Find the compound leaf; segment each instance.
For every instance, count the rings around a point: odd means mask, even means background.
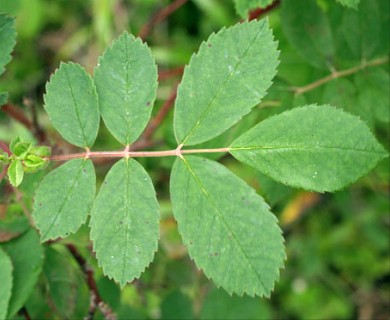
[[[99,128],[100,120],[97,95],[95,86],[92,79],[80,65],[73,63],[61,63],[60,67],[50,79],[46,86],[46,93],[44,97],[45,104],[44,106],[54,127],[67,141],[79,147],[91,147],[95,141]]]
[[[0,55],[0,76],[4,72],[4,68],[7,63],[11,60],[11,53],[13,49],[16,42],[15,19],[8,16],[4,14],[0,13],[0,42],[1,46]]]
[[[67,162],[46,175],[38,187],[36,192],[33,210],[33,215],[36,225],[40,232],[42,241],[66,236],[77,231],[80,226],[85,222],[95,196],[96,186],[96,180],[94,168],[91,160],[75,159]]]
[[[99,264],[103,269],[104,274],[118,282],[122,287],[128,282],[139,276],[152,260],[157,247],[159,232],[159,210],[153,185],[150,178],[140,164],[132,159],[122,159],[113,166],[108,173],[93,205],[90,224],[91,230],[91,238]]]
[[[191,60],[184,73],[182,82],[178,90],[174,118],[174,127],[176,139],[179,144],[190,145],[201,143],[219,135],[237,122],[255,106],[259,103],[269,87],[276,72],[278,53],[273,37],[266,20],[241,23],[227,29],[223,29],[216,34],[211,35],[207,42],[202,44],[197,54],[192,56]]]
[[[13,279],[12,274],[13,268],[11,260],[0,246],[0,284],[1,282],[0,291],[0,319],[6,319],[9,301],[10,302]]]
[[[179,231],[188,250],[189,254],[208,277],[231,294],[269,296],[277,279],[285,257],[282,234],[277,224],[277,220],[261,197],[250,187],[221,164],[204,158],[193,156],[187,156],[181,159],[177,159],[172,170],[170,189],[174,215],[178,223]]]
[[[258,8],[264,8],[271,4],[274,1],[272,0],[234,0],[235,4],[236,10],[241,16],[241,17],[246,18],[248,15],[249,11]]]
[[[315,1],[299,0],[288,0],[282,2],[281,20],[284,32],[291,43],[302,56],[311,64],[319,68],[327,69],[334,63],[334,47],[331,29],[327,17]],[[304,8],[298,11],[297,8]]]
[[[8,309],[8,316],[4,319],[10,319],[24,306],[37,282],[39,276],[42,270],[43,260],[43,249],[39,242],[39,237],[35,230],[31,229],[21,236],[12,240],[2,244],[1,247],[8,255],[12,261],[13,269],[13,282],[12,293]]]
[[[157,85],[157,69],[149,48],[138,39],[127,33],[123,33],[103,55],[99,59],[99,64],[96,68],[94,78],[99,98],[100,111],[103,119],[107,127],[117,140],[125,145],[130,144],[136,140],[142,132],[148,122],[156,95]]]
[[[320,106],[311,105],[291,110],[267,119],[245,133],[233,142],[230,153],[239,160],[254,167],[263,173],[282,183],[296,187],[322,192],[327,191],[335,191],[356,180],[371,170],[381,160],[387,157],[387,153],[377,141],[366,125],[357,117],[330,106]]]

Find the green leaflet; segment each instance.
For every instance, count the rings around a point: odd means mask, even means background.
[[[141,165],[133,159],[122,159],[111,168],[105,179],[93,205],[90,224],[91,230],[90,235],[99,264],[103,269],[104,274],[112,278],[123,287],[128,282],[139,276],[152,260],[158,244],[159,232],[159,210],[153,185],[151,180]]]
[[[281,20],[284,32],[291,43],[302,56],[311,64],[319,68],[327,69],[334,64],[334,48],[331,30],[327,17],[315,1],[299,0],[287,0],[282,1]],[[297,10],[297,8],[305,8],[301,10]]]
[[[23,180],[24,172],[22,162],[21,160],[13,160],[10,165],[7,172],[9,180],[12,186],[17,187],[20,185]]]
[[[19,237],[5,243],[0,246],[8,255],[12,262],[13,268],[13,282],[12,293],[8,308],[8,316],[4,319],[10,319],[24,306],[37,282],[39,276],[42,270],[43,258],[43,249],[39,242],[39,237],[35,230],[31,229]]]
[[[100,121],[98,102],[95,86],[92,79],[80,65],[73,63],[61,63],[60,68],[51,77],[46,86],[46,93],[44,97],[45,104],[44,106],[53,125],[63,137],[69,142],[79,147],[91,147],[94,143],[98,132]]]
[[[357,117],[330,106],[320,106],[311,105],[291,110],[267,119],[245,133],[233,142],[230,153],[239,160],[254,167],[263,173],[282,183],[296,187],[322,192],[327,191],[335,191],[356,180],[374,168],[379,161],[387,157],[387,153],[377,141],[366,125]]]
[[[6,319],[8,309],[8,305],[10,300],[13,280],[12,274],[13,268],[11,260],[0,246],[0,284],[1,282],[0,291],[0,319]]]
[[[72,258],[69,254],[61,253],[48,246],[45,249],[45,260],[43,268],[43,272],[45,276],[47,290],[46,294],[48,297],[52,307],[60,319],[81,319],[88,313],[89,299],[88,289],[83,275],[79,267],[71,263]]]
[[[36,226],[40,232],[42,241],[64,237],[71,233],[76,232],[81,225],[85,222],[95,196],[96,186],[96,180],[94,168],[91,160],[77,159],[69,161],[47,174],[42,181],[36,191],[33,210],[33,215]]]
[[[212,35],[201,46],[198,53],[192,57],[184,72],[183,79],[179,87],[174,116],[174,130],[178,144],[193,145],[209,140],[225,131],[237,122],[255,106],[259,103],[269,87],[276,72],[278,53],[273,37],[266,20],[241,23]]]
[[[7,16],[7,15],[0,13],[0,42],[1,46],[0,55],[0,76],[4,72],[4,68],[7,63],[11,60],[11,53],[15,45],[16,41],[15,19]]]
[[[258,8],[264,8],[271,4],[274,0],[234,0],[236,9],[240,16],[244,18],[247,18],[249,11]]]
[[[99,98],[100,111],[103,119],[107,127],[116,139],[125,145],[130,144],[136,140],[144,129],[150,117],[154,101],[156,97],[157,83],[157,69],[149,48],[138,39],[125,32],[105,52],[99,59],[99,64],[96,68],[94,78]]]
[[[258,194],[244,182],[219,163],[203,158],[195,156],[187,156],[182,159],[177,159],[172,170],[170,189],[174,215],[178,223],[179,231],[188,250],[198,267],[219,286],[223,287],[230,294],[235,293],[241,296],[245,293],[249,295],[269,296],[279,275],[279,270],[283,265],[283,261],[285,257],[282,234],[277,224],[277,219],[269,210],[268,206]]]
[[[356,9],[358,8],[358,3],[359,5],[360,0],[337,0],[339,3],[343,5],[351,8]]]

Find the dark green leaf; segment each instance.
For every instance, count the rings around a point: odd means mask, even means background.
[[[95,70],[95,74],[94,78],[99,98],[100,111],[103,119],[107,127],[117,140],[126,145],[130,144],[136,140],[142,132],[148,122],[156,95],[157,83],[157,69],[149,48],[138,39],[137,40],[131,35],[125,32],[106,51],[99,59],[99,64]]]
[[[4,105],[4,103],[5,105],[8,99],[8,93],[4,92],[0,92],[0,107]]]
[[[0,55],[0,76],[4,72],[4,68],[7,63],[11,60],[11,53],[16,42],[15,20],[0,12],[0,42],[1,46]],[[2,100],[0,104],[1,105]]]
[[[6,319],[12,318],[26,302],[34,287],[35,286],[42,269],[43,259],[43,249],[39,242],[39,237],[35,230],[31,229],[19,237],[8,242],[1,244],[1,248],[8,254],[11,259],[14,268],[13,271],[13,285],[11,298]]]
[[[0,319],[6,319],[8,308],[9,302],[11,297],[11,293],[13,280],[12,274],[13,268],[11,260],[0,246],[0,284],[1,282],[0,291]]]
[[[50,305],[61,319],[82,319],[88,312],[89,303],[88,294],[88,289],[80,269],[71,263],[72,258],[68,255],[62,254],[55,250],[49,247],[47,247],[45,251],[45,262],[43,267],[43,271],[47,282],[47,292]]]
[[[174,124],[175,135],[178,144],[193,145],[209,140],[225,131],[237,122],[255,106],[260,102],[269,87],[276,71],[278,52],[266,19],[260,21],[244,22],[227,29],[222,29],[219,33],[211,35],[207,42],[202,44],[197,54],[192,57],[190,62],[184,73],[182,82],[179,88],[175,107]]]
[[[229,296],[225,291],[214,289],[206,296],[200,313],[200,319],[203,320],[215,319],[236,320],[264,319],[264,320],[273,318],[269,308],[262,300],[256,299],[249,297],[245,297]]]
[[[356,180],[374,168],[379,161],[387,157],[387,153],[377,141],[366,125],[358,118],[333,107],[309,105],[304,107],[291,110],[265,120],[234,141],[231,147],[231,154],[239,160],[254,167],[263,173],[284,184],[320,192],[327,191],[335,191]]]
[[[93,205],[90,224],[91,230],[91,238],[99,264],[103,269],[104,274],[112,278],[122,286],[139,276],[152,260],[157,247],[159,232],[159,211],[155,193],[151,180],[141,165],[133,159],[122,159],[111,168],[105,179]]]
[[[161,319],[174,320],[172,319],[182,320],[184,319],[189,320],[194,319],[192,301],[185,295],[179,291],[173,291],[165,297],[163,301],[161,307]]]
[[[44,97],[45,103],[45,108],[53,125],[63,137],[70,143],[80,147],[91,147],[94,143],[98,132],[100,120],[97,95],[94,83],[92,79],[80,65],[72,63],[61,63],[60,67],[50,79],[46,86],[46,93]]]
[[[24,172],[22,162],[21,160],[13,160],[9,166],[8,169],[8,177],[10,182],[12,186],[17,187],[21,184],[23,180]]]
[[[93,165],[91,160],[75,159],[67,162],[46,175],[40,184],[36,192],[33,210],[33,216],[37,227],[40,232],[42,242],[51,239],[55,239],[59,237],[65,237],[72,233],[76,232],[85,221],[90,210],[95,196],[96,186],[96,179]]]
[[[19,236],[25,232],[28,228],[29,226],[29,222],[25,215],[18,215],[14,213],[7,212],[5,218],[0,219],[0,243],[8,241]]]
[[[227,292],[241,295],[245,293],[249,295],[269,296],[279,275],[279,270],[283,265],[283,261],[285,257],[283,242],[283,238],[275,217],[269,210],[268,206],[256,192],[222,165],[204,158],[193,156],[189,156],[181,159],[177,159],[172,170],[171,183],[171,197],[174,215],[178,223],[179,230],[190,256],[194,259],[198,267],[219,286],[223,287]]]
[[[281,20],[284,32],[289,40],[299,53],[311,64],[319,68],[327,69],[334,64],[334,50],[332,34],[327,17],[320,7],[317,5],[316,1],[298,0],[286,0],[282,2]],[[301,10],[296,8],[302,8]]]

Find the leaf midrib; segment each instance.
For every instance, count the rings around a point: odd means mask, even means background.
[[[228,83],[231,78],[235,72],[241,64],[249,50],[251,49],[259,35],[263,32],[264,27],[262,27],[257,33],[254,38],[250,43],[250,44],[241,57],[241,58],[235,65],[232,72],[231,71],[229,75],[221,85],[218,91],[212,98],[200,117],[198,121],[196,123],[191,129],[185,138],[183,139],[182,144],[185,145],[186,141],[191,137],[200,125],[202,121],[206,116],[211,109],[215,101],[223,91],[225,87],[226,83]]]
[[[78,104],[76,103],[76,99],[73,90],[72,83],[70,80],[68,72],[66,68],[65,67],[65,72],[70,90],[70,91],[72,98],[73,104],[75,111],[77,120],[80,127],[81,131],[84,141],[85,146],[89,146],[89,145],[86,138],[84,130],[84,126],[82,124],[80,116],[78,109]]]
[[[247,261],[254,273],[257,277],[261,284],[265,293],[267,292],[267,291],[266,287],[263,282],[255,267],[254,267],[246,253],[244,251],[235,233],[230,227],[228,223],[225,220],[223,215],[216,204],[215,203],[212,198],[203,185],[202,182],[193,170],[187,160],[183,157],[182,159],[187,168],[197,183],[204,194],[209,200],[212,205],[215,209],[226,228],[232,235],[235,241],[240,249],[241,253]]]

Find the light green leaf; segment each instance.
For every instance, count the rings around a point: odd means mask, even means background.
[[[8,16],[0,12],[0,42],[1,46],[0,55],[0,76],[4,72],[4,68],[7,63],[11,60],[11,53],[13,49],[16,42],[15,19]]]
[[[0,319],[6,319],[9,301],[10,301],[12,287],[13,279],[12,274],[13,268],[11,260],[0,246],[0,284],[1,282],[0,291]]]
[[[16,156],[23,159],[25,157],[32,145],[32,143],[30,142],[25,141],[19,137],[17,137],[11,141],[9,147],[11,152]]]
[[[331,30],[327,17],[315,1],[299,0],[288,0],[282,1],[281,20],[284,32],[291,43],[304,58],[315,67],[327,69],[334,64],[334,48]],[[296,8],[305,8],[300,10]]]
[[[255,106],[259,103],[269,87],[276,72],[278,53],[273,37],[266,20],[241,23],[212,35],[207,41],[202,44],[198,53],[192,56],[191,60],[184,73],[182,82],[178,90],[174,118],[174,127],[176,139],[179,144],[192,145],[209,140],[225,131],[237,122]]]
[[[72,144],[81,147],[91,147],[95,140],[98,132],[100,121],[96,89],[92,79],[80,65],[73,63],[61,63],[60,67],[50,79],[46,86],[46,93],[44,97],[45,104],[44,106],[54,127],[58,130],[62,137]]]
[[[181,159],[177,159],[172,170],[170,189],[174,215],[178,223],[179,231],[191,257],[195,260],[196,265],[204,271],[205,275],[213,280],[218,286],[222,286],[230,294],[235,293],[241,296],[245,293],[249,295],[269,296],[279,275],[279,270],[283,265],[283,261],[285,257],[283,242],[283,238],[275,217],[269,210],[268,206],[256,192],[222,165],[204,158],[193,156],[189,156]]]
[[[34,146],[29,149],[29,154],[32,154],[41,157],[49,157],[51,154],[51,148],[47,146]]]
[[[311,105],[291,110],[265,120],[234,141],[231,147],[230,153],[239,160],[254,167],[263,173],[282,183],[296,187],[322,192],[327,191],[335,191],[355,181],[375,167],[378,162],[386,157],[387,153],[377,141],[366,125],[357,117],[330,106],[320,106]]]
[[[12,293],[9,305],[7,319],[11,319],[27,301],[35,285],[42,270],[43,258],[43,249],[39,242],[39,237],[35,230],[31,229],[19,237],[5,243],[1,244],[1,248],[6,252],[11,259],[13,267],[13,284]]]
[[[99,59],[99,63],[95,71],[94,79],[99,97],[100,112],[107,127],[117,140],[126,145],[130,144],[138,138],[144,129],[150,117],[154,101],[156,97],[157,83],[157,69],[149,48],[140,39],[136,39],[125,31]]]
[[[358,7],[358,3],[359,5],[360,0],[337,0],[339,3],[350,8],[357,9]]]
[[[12,186],[17,187],[21,184],[23,180],[24,172],[22,162],[21,160],[13,160],[8,168],[8,174],[9,182],[10,182]]]
[[[240,16],[244,18],[247,18],[249,11],[250,11],[257,8],[264,8],[271,4],[274,0],[234,0],[236,9]]]
[[[103,269],[104,274],[112,278],[123,287],[128,282],[139,276],[152,260],[157,247],[159,232],[159,211],[155,193],[151,180],[141,165],[133,159],[122,159],[111,168],[105,179],[93,205],[90,224],[91,230],[91,238],[98,262]]]
[[[36,172],[37,170],[45,168],[47,166],[48,162],[40,157],[32,154],[28,154],[30,155],[27,155],[23,162],[24,170],[26,172]]]
[[[59,237],[65,237],[72,233],[76,232],[79,228],[86,220],[95,196],[96,186],[96,180],[94,168],[91,160],[75,159],[65,163],[52,171],[44,177],[36,191],[33,210],[33,215],[36,225],[41,235],[41,241],[45,241],[49,239],[55,239]]]
[[[60,253],[50,247],[46,247],[45,254],[45,262],[43,268],[43,272],[45,276],[47,287],[47,295],[50,302],[50,305],[61,319],[81,319],[88,313],[89,299],[88,289],[83,275],[77,265],[71,263],[72,257],[63,253]]]

